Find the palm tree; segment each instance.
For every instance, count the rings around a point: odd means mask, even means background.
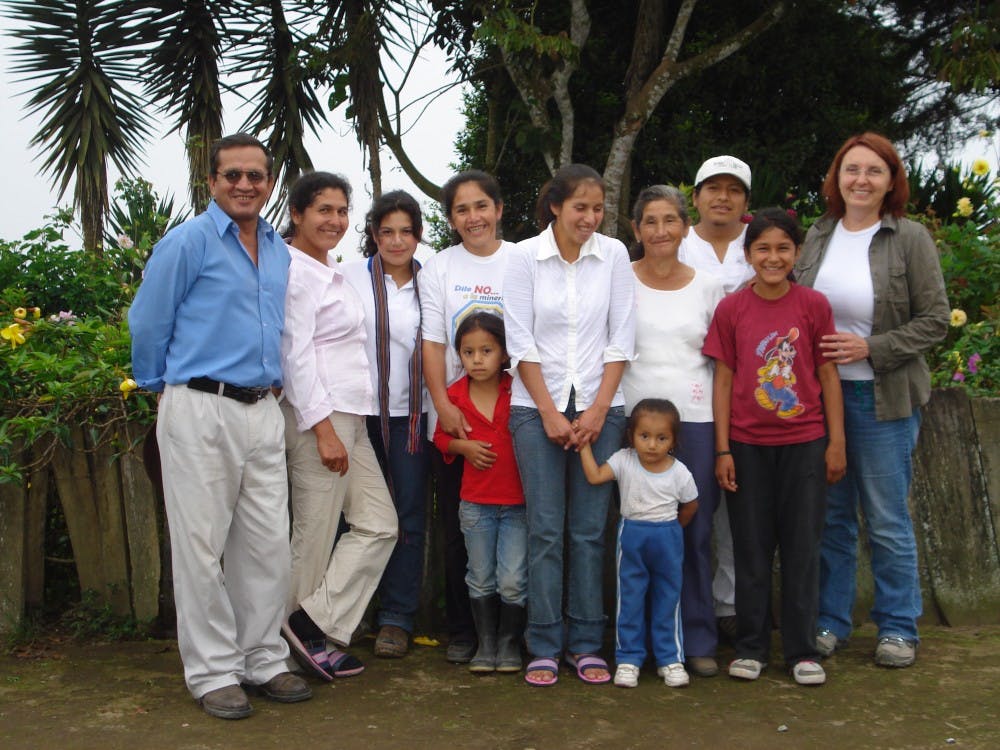
[[[125,174],[135,169],[137,153],[150,133],[149,122],[138,99],[117,82],[132,80],[136,46],[142,44],[135,24],[114,14],[115,3],[99,0],[8,0],[9,16],[20,24],[10,33],[17,38],[14,73],[23,75],[19,82],[34,84],[27,107],[28,114],[43,113],[43,122],[30,144],[46,150],[41,170],[50,174],[61,199],[74,177],[74,206],[80,210],[84,247],[100,253],[108,195],[108,158]]]
[[[225,27],[225,11],[234,4],[217,0],[160,0],[156,2],[136,2],[132,0],[118,0],[121,16],[148,14],[150,21],[143,25],[143,33],[153,46],[140,70],[146,93],[174,123],[171,132],[184,130],[189,169],[189,186],[191,206],[196,213],[204,210],[210,199],[206,178],[210,171],[209,153],[210,145],[222,135],[223,117],[219,64]]]

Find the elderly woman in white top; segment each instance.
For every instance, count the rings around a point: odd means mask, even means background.
[[[296,658],[313,674],[325,680],[357,674],[364,668],[356,658],[339,650],[348,644],[376,588],[395,544],[397,523],[395,510],[368,436],[365,414],[373,407],[375,396],[370,380],[363,306],[355,290],[347,283],[336,261],[328,256],[347,230],[350,186],[341,176],[317,171],[301,178],[289,192],[291,222],[290,263],[282,348],[286,446],[291,487],[292,525],[292,568],[289,616],[282,628]],[[333,545],[342,511],[351,528]]]
[[[596,232],[604,212],[604,184],[599,174],[588,166],[571,165],[561,168],[542,189],[537,208],[541,234],[518,244],[510,257],[503,286],[508,350],[515,371],[510,426],[526,501],[529,531],[529,564],[527,646],[533,657],[525,676],[532,685],[553,685],[558,675],[558,658],[563,652],[584,682],[597,683],[610,681],[606,662],[598,656],[605,622],[602,598],[602,568],[605,526],[612,485],[591,486],[585,478],[576,448],[589,443],[599,463],[621,447],[625,421],[620,381],[627,362],[633,358],[635,331],[634,284],[624,244]],[[564,644],[563,573],[569,589],[565,598],[566,639]],[[568,534],[568,559],[563,563],[564,527]]]
[[[701,350],[716,307],[724,295],[723,284],[713,275],[680,262],[677,249],[689,225],[685,196],[673,187],[658,185],[644,189],[638,196],[633,212],[633,228],[641,257],[633,263],[637,303],[636,358],[627,368],[622,382],[627,414],[644,398],[667,398],[678,408],[682,423],[674,455],[691,471],[697,485],[699,509],[684,530],[684,555],[681,603],[686,669],[700,676],[713,676],[719,672],[715,658],[717,635],[712,589],[711,540],[714,513],[720,496],[714,472],[713,363]]]

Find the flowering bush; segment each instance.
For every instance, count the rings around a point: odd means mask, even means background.
[[[151,395],[137,392],[131,376],[130,341],[125,314],[137,287],[145,257],[168,223],[158,216],[151,232],[139,228],[105,244],[102,255],[72,249],[65,238],[73,216],[68,212],[58,212],[41,228],[27,233],[20,241],[0,241],[0,378],[0,482],[20,480],[25,469],[48,462],[58,441],[66,438],[72,426],[86,425],[94,445],[114,441],[124,420],[152,421],[155,404]]]
[[[949,333],[944,342],[933,351],[929,359],[932,371],[932,383],[936,386],[961,386],[972,396],[1000,396],[1000,341],[997,337],[1000,321],[1000,208],[998,204],[998,182],[991,174],[987,160],[976,159],[966,174],[949,168],[950,182],[960,187],[965,194],[954,200],[954,209],[950,214],[936,215],[932,208],[927,209],[924,216],[932,230],[941,253],[941,262],[952,310]]]

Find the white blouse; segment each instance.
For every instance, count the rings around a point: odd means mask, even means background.
[[[600,385],[606,363],[631,360],[634,355],[635,333],[635,288],[627,251],[621,241],[595,233],[583,245],[578,259],[571,264],[560,257],[551,226],[537,236],[517,243],[509,259],[503,285],[504,311],[508,352],[515,377],[511,405],[536,407],[515,368],[522,361],[540,363],[542,376],[556,407],[562,412],[567,407],[571,391],[575,389],[575,407],[581,411],[592,405]],[[619,387],[612,402],[613,406],[624,405],[624,399]]]
[[[678,260],[698,270],[704,271],[721,281],[726,294],[730,294],[742,287],[749,280],[756,274],[746,259],[744,248],[745,226],[738,237],[730,242],[722,262],[720,262],[711,243],[701,238],[692,226],[678,248]]]
[[[336,411],[354,414],[368,414],[375,406],[375,395],[369,375],[369,360],[366,350],[367,336],[361,299],[345,278],[336,261],[330,256],[326,265],[290,246],[291,259],[285,303],[285,325],[281,342],[281,361],[285,397],[293,407],[299,431],[306,431]]]
[[[420,327],[420,308],[413,279],[399,289],[390,275],[384,274],[384,280],[388,304],[390,373],[389,378],[389,411],[391,417],[409,416],[409,391],[410,387],[409,364],[416,345],[416,335]],[[365,328],[367,333],[366,350],[370,364],[369,371],[371,384],[375,394],[374,406],[368,414],[379,415],[375,306],[368,258],[343,265],[344,276],[357,292],[363,304]],[[424,397],[423,402],[425,412],[429,399]]]

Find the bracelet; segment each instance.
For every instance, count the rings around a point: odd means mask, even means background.
[[[730,450],[723,450],[721,451],[717,451],[715,452],[715,456],[716,458],[733,454]]]

